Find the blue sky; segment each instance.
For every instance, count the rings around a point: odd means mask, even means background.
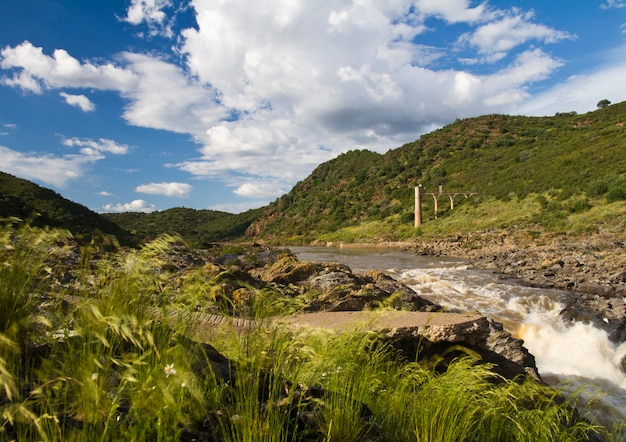
[[[615,103],[626,100],[626,0],[516,0],[479,2],[467,0],[187,0],[0,0],[0,170],[50,188],[98,212],[164,210],[175,206],[236,212],[265,205],[288,191],[318,165],[350,149],[365,148],[382,153],[461,118],[493,113],[544,115],[572,111],[582,113],[594,110],[602,98]]]

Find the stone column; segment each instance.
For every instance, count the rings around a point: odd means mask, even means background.
[[[414,223],[415,228],[417,228],[421,225],[422,221],[421,204],[421,186],[419,185],[415,187],[415,225]]]

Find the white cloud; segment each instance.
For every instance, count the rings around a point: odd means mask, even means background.
[[[138,186],[135,190],[136,192],[157,195],[161,195],[182,198],[187,198],[192,189],[191,185],[185,183],[171,182],[168,183],[165,182],[161,183],[152,183]]]
[[[162,23],[166,18],[166,14],[161,10],[171,6],[171,0],[131,0],[131,3],[127,10],[127,15],[124,20],[134,25],[137,25],[143,22],[156,23]]]
[[[84,112],[89,112],[94,111],[96,107],[94,103],[89,100],[85,95],[73,95],[62,92],[59,95],[64,98],[67,104],[80,108]]]
[[[474,22],[481,21],[487,18],[491,15],[487,7],[487,1],[473,8],[471,6],[472,0],[417,0],[415,3],[420,12],[426,15],[431,15],[441,18],[450,23],[467,22]]]
[[[622,0],[607,0],[606,3],[601,4],[601,8],[606,9],[621,8],[626,7],[626,1]]]
[[[33,46],[30,42],[26,41],[13,48],[8,46],[0,51],[0,68],[14,70],[12,78],[2,77],[2,84],[18,87],[24,90],[39,94],[45,89],[69,87],[78,88],[94,88],[104,90],[113,90],[123,92],[127,92],[137,88],[138,80],[134,73],[109,63],[101,65],[95,65],[89,62],[82,63],[70,55],[63,49],[55,49],[52,56],[45,55],[42,48]]]
[[[39,82],[34,76],[28,75],[24,70],[18,73],[14,73],[12,77],[5,77],[7,76],[0,77],[0,84],[7,86],[13,87],[17,87],[25,91],[29,91],[36,94],[42,94],[42,88]],[[6,65],[0,64],[0,67],[5,68]]]
[[[48,154],[30,153],[26,153],[18,152],[7,147],[0,146],[0,157],[2,157],[2,161],[0,169],[6,172],[22,178],[38,181],[61,188],[67,185],[69,181],[74,181],[81,178],[85,173],[88,167],[103,156],[67,155],[61,157]]]
[[[270,182],[250,182],[239,185],[234,191],[235,194],[243,197],[261,199],[265,199],[286,193],[286,189],[281,186],[282,183]]]
[[[128,146],[103,138],[96,141],[89,139],[70,138],[62,141],[64,145],[70,147],[76,146],[80,147],[79,153],[59,156],[34,152],[25,153],[16,151],[6,147],[0,146],[0,156],[2,160],[0,169],[4,171],[26,179],[38,181],[62,188],[66,186],[69,182],[81,179],[92,165],[105,158],[105,153],[124,154],[128,152]]]
[[[131,53],[126,53],[122,56],[129,64],[129,68],[139,80],[135,88],[130,91],[125,91],[124,95],[129,101],[124,114],[124,118],[133,125],[190,134],[197,138],[202,137],[206,129],[220,121],[228,115],[226,110],[218,104],[216,92],[210,87],[199,83],[194,79],[188,78],[182,69],[172,64],[150,56]]]
[[[12,123],[6,123],[1,125],[3,126],[1,127],[11,130],[15,130],[17,127],[17,125]],[[10,132],[8,131],[2,131],[1,133],[0,131],[0,135],[3,136],[9,135]]]
[[[459,42],[477,48],[479,54],[484,55],[484,61],[494,62],[503,58],[513,49],[532,40],[542,41],[546,43],[554,43],[561,40],[575,38],[571,34],[553,29],[543,25],[532,23],[533,13],[523,13],[515,10],[513,15],[508,14],[496,20],[480,26],[474,31],[464,34],[459,38]]]
[[[137,212],[150,213],[156,211],[156,206],[155,206],[143,200],[140,199],[136,200],[131,201],[133,202],[122,204],[121,203],[115,204],[108,204],[103,206],[103,209],[108,212]]]
[[[511,65],[497,73],[485,79],[483,87],[486,92],[485,104],[494,107],[507,107],[521,103],[531,95],[527,91],[527,85],[545,79],[553,72],[563,64],[559,61],[554,59],[539,49],[522,52],[514,61]]]
[[[235,214],[244,212],[248,210],[257,208],[265,206],[269,204],[271,200],[254,200],[256,201],[238,202],[228,203],[212,205],[206,208],[209,210],[220,211]]]
[[[597,102],[603,99],[607,99],[614,103],[626,101],[626,85],[623,80],[626,76],[626,63],[624,61],[601,67],[594,71],[572,77],[544,93],[536,95],[522,104],[518,109],[521,113],[529,115],[553,115],[557,112],[567,112],[574,111],[582,113],[595,109]]]
[[[499,10],[473,0],[338,0],[331,2],[292,0],[258,0],[252,8],[248,0],[211,1],[190,0],[198,26],[181,31],[174,53],[183,66],[152,54],[121,53],[116,64],[79,61],[61,49],[48,56],[28,42],[1,50],[0,66],[9,73],[0,80],[7,85],[36,93],[67,87],[117,91],[125,101],[124,118],[132,125],[189,134],[199,145],[197,158],[171,165],[198,177],[222,180],[240,197],[273,198],[310,173],[315,166],[347,150],[361,147],[383,152],[457,119],[494,112],[509,112],[512,105],[521,106],[530,99],[532,84],[548,78],[564,63],[544,50],[543,46],[573,37],[569,34],[538,23],[533,14],[516,9]],[[124,20],[135,25],[168,27],[175,14],[171,0],[131,0]],[[433,23],[450,31],[472,30],[448,39],[462,46],[462,53],[429,44],[421,37],[432,30]],[[109,151],[80,139],[83,154],[100,155]],[[470,62],[463,69],[444,67],[455,54]]]
[[[129,146],[124,144],[120,144],[112,140],[101,138],[97,140],[74,138],[63,139],[63,145],[70,147],[76,146],[81,147],[80,152],[81,154],[89,156],[100,156],[104,153],[110,153],[118,155],[122,155],[127,153],[129,149]]]
[[[105,191],[101,191],[97,193],[97,195],[102,196],[107,196],[105,197],[112,196],[113,196],[113,194],[109,192]]]

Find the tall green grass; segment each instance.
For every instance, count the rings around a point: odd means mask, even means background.
[[[407,361],[389,344],[362,327],[340,333],[309,329],[290,329],[271,325],[264,311],[276,312],[277,290],[251,308],[258,321],[248,330],[237,329],[227,322],[204,335],[207,342],[232,361],[235,368],[227,375],[212,371],[205,347],[190,340],[192,314],[169,315],[166,322],[162,316],[183,305],[174,303],[180,287],[167,281],[178,276],[164,267],[162,257],[177,239],[165,237],[137,250],[102,258],[95,269],[74,273],[74,280],[61,280],[46,260],[61,243],[53,232],[4,226],[2,233],[2,312],[11,305],[26,306],[24,312],[7,314],[0,338],[0,440],[39,441],[104,441],[135,440],[174,441],[189,437],[234,441],[573,441],[584,440],[593,426],[575,419],[575,413],[557,399],[555,390],[533,382],[520,383],[496,378],[489,365],[479,365],[472,355],[458,359],[443,371],[417,361]],[[81,300],[73,306],[49,300],[70,294]],[[48,299],[42,312],[42,298]],[[46,316],[46,321],[31,319]]]

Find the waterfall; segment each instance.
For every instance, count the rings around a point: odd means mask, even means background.
[[[568,299],[574,295],[565,291],[527,287],[511,279],[503,279],[490,272],[471,269],[465,261],[418,256],[409,252],[356,249],[293,248],[299,259],[309,261],[336,261],[347,265],[357,272],[373,269],[385,272],[412,288],[416,293],[452,311],[478,310],[481,314],[503,323],[504,327],[515,337],[524,340],[525,347],[535,356],[537,367],[544,381],[561,391],[593,421],[608,427],[626,421],[626,376],[621,365],[626,352],[626,342],[618,346],[609,340],[607,333],[591,325],[578,322],[564,323],[560,313]]]

